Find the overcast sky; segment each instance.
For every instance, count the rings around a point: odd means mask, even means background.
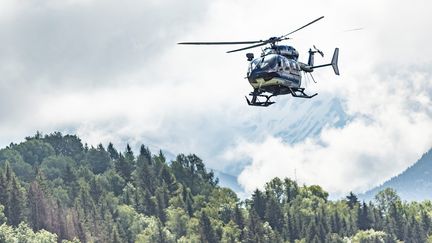
[[[357,1],[335,0],[328,1],[186,0],[126,0],[121,2],[112,0],[45,0],[27,1],[1,0],[0,6],[0,147],[19,141],[39,130],[46,134],[57,130],[77,134],[90,144],[113,142],[121,147],[126,141],[136,146],[140,143],[178,153],[196,153],[205,159],[209,167],[222,170],[233,167],[240,161],[248,161],[249,165],[240,171],[239,182],[249,192],[275,176],[295,176],[303,183],[317,183],[336,195],[354,191],[360,192],[380,183],[409,166],[432,146],[432,62],[430,1],[423,0],[403,1]],[[289,97],[277,97],[278,103],[266,109],[245,106],[244,96],[251,88],[244,78],[247,67],[244,52],[225,54],[230,47],[176,46],[181,41],[255,40],[282,35],[322,15],[324,19],[292,36],[290,42],[300,53],[302,61],[307,61],[307,49],[315,44],[327,54],[325,61],[329,59],[334,48],[339,46],[341,76],[335,76],[330,68],[314,73],[319,83],[308,87],[310,93],[319,92],[318,100],[340,99],[346,113],[353,118],[342,128],[326,127],[320,136],[292,145],[273,135],[276,128],[268,129],[263,125],[275,117],[293,116],[292,109],[307,104]],[[245,124],[261,123],[260,130],[250,134]],[[363,27],[360,31],[345,31]]]

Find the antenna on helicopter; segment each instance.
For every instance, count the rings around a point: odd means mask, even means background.
[[[324,53],[320,50],[314,45],[313,46],[313,47],[317,53],[318,52],[322,57],[324,57]]]

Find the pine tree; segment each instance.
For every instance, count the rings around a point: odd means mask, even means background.
[[[142,190],[146,189],[152,193],[154,193],[155,189],[156,189],[157,183],[155,176],[148,162],[144,161],[140,159],[140,155],[137,162],[137,166],[134,172],[134,180],[138,188]]]
[[[2,173],[4,172],[0,170],[0,204],[5,206],[8,201],[8,185],[5,173]],[[7,160],[5,163],[5,168],[7,168],[9,163]]]
[[[355,205],[358,205],[359,203],[357,196],[351,192],[350,193],[347,197],[346,195],[346,201],[350,209],[353,209]]]
[[[114,243],[122,243],[123,241],[120,236],[119,231],[118,233],[118,228],[117,224],[115,224],[112,229],[111,236],[111,240],[112,238],[111,242]]]
[[[163,183],[163,185],[156,190],[156,194],[155,194],[157,205],[157,214],[159,218],[162,223],[165,223],[166,219],[165,209],[168,207],[168,202],[169,198],[168,194],[169,192],[167,187],[165,183]]]
[[[285,201],[288,203],[295,199],[297,196],[299,192],[299,188],[297,183],[294,181],[287,178],[285,178],[284,181],[284,187],[285,191],[284,193],[285,197]]]
[[[369,213],[368,208],[365,202],[364,201],[361,207],[358,207],[357,220],[357,225],[360,230],[366,230],[370,228],[371,223],[369,217]]]
[[[423,231],[424,231],[426,235],[429,235],[431,231],[431,228],[432,224],[431,219],[427,212],[424,210],[422,210],[421,213],[421,226],[423,227]]]
[[[145,210],[145,214],[148,215],[157,215],[158,213],[157,209],[157,205],[155,201],[152,197],[149,191],[147,190],[146,189],[143,195],[143,203]]]
[[[311,242],[317,238],[318,236],[318,228],[316,218],[314,217],[310,222],[307,228],[306,237],[306,242]]]
[[[252,207],[249,211],[249,215],[248,220],[246,225],[245,242],[251,242],[249,243],[258,242],[263,242],[264,229],[261,221],[255,210]]]
[[[241,209],[237,203],[234,209],[233,220],[237,225],[240,230],[240,235],[239,237],[241,242],[244,238],[244,232],[245,222],[243,214]]]
[[[131,161],[121,154],[120,153],[118,160],[115,161],[115,166],[116,170],[121,177],[126,181],[128,182],[131,180],[131,176],[134,169],[133,162],[134,161]],[[130,154],[128,157],[131,158]]]
[[[151,164],[152,166],[152,162],[151,153],[150,151],[146,146],[142,145],[141,145],[140,149],[140,153],[137,159],[137,165],[145,163],[146,164],[150,166]]]
[[[24,217],[25,204],[25,191],[21,186],[19,180],[14,173],[8,162],[6,161],[4,169],[4,175],[2,176],[1,183],[4,188],[4,194],[2,196],[6,202],[4,203],[5,209],[5,215],[7,218],[7,223],[13,226],[18,226],[21,221]]]
[[[44,193],[43,192],[35,180],[30,186],[27,197],[27,201],[29,210],[28,220],[29,218],[30,226],[35,230],[46,229],[47,227],[48,209],[46,208],[47,204]]]
[[[340,217],[338,211],[335,211],[331,218],[331,232],[334,233],[340,234],[342,226]]]
[[[202,212],[199,223],[200,233],[201,242],[211,243],[215,243],[219,241],[218,240],[215,233],[210,221],[210,220],[205,212]]]
[[[281,232],[283,227],[284,222],[283,221],[283,215],[281,207],[275,196],[270,196],[270,197],[267,201],[267,203],[265,213],[265,218],[268,223],[269,221],[270,226],[275,230],[279,232]]]
[[[24,202],[25,198],[23,189],[22,188],[17,178],[13,175],[12,179],[10,196],[9,197],[9,214],[7,215],[9,224],[13,226],[18,226],[23,219],[24,217],[24,209],[25,211]]]
[[[159,178],[161,178],[162,182],[166,184],[167,185],[170,192],[172,193],[178,189],[178,186],[176,181],[174,177],[170,171],[168,166],[167,165],[163,165],[161,169],[160,175]]]
[[[114,148],[113,144],[110,142],[107,148],[107,152],[109,153],[110,157],[112,160],[116,160],[119,159],[119,155],[118,151]]]
[[[260,218],[262,220],[264,219],[265,215],[266,203],[266,199],[264,195],[260,190],[256,189],[252,195],[252,207]]]
[[[401,209],[399,207],[401,206],[397,203],[391,202],[389,206],[388,212],[389,211],[388,219],[390,222],[389,226],[391,227],[390,232],[394,232],[394,233],[397,238],[398,239],[403,240],[404,238],[404,226],[406,222],[405,221],[403,217],[403,213]]]
[[[69,238],[67,230],[65,213],[61,204],[60,200],[57,199],[56,204],[56,221],[55,226],[56,230],[55,231],[59,237],[59,239],[67,239]]]

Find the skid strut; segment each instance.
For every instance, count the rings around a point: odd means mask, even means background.
[[[266,95],[262,94],[264,92],[256,90],[250,93],[249,95],[253,97],[249,100],[247,96],[245,96],[247,103],[251,106],[257,106],[266,107],[271,105],[275,103],[275,102],[269,100],[274,96],[275,96],[283,94],[290,94],[294,97],[301,98],[312,98],[318,94],[316,93],[312,95],[308,95],[304,92],[304,88],[296,88],[286,87],[289,89],[285,91],[287,92],[280,93],[279,91],[274,93],[270,95]],[[261,97],[265,99],[265,101],[261,101],[260,102],[259,97]]]
[[[253,106],[259,106],[266,107],[275,103],[276,102],[270,101],[270,98],[274,96],[275,95],[263,95],[259,93],[255,92],[252,92],[248,95],[252,96],[252,98],[250,101],[245,95],[246,100],[248,104],[248,105]],[[258,97],[263,97],[265,98],[265,102],[259,101]]]
[[[293,89],[288,87],[289,90],[293,97],[304,98],[312,98],[318,94],[316,93],[312,95],[308,95],[305,93],[304,92],[304,88],[297,88]]]

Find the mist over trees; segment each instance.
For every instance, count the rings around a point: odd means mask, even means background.
[[[141,146],[138,153],[134,153],[129,145],[121,151],[110,143],[105,147],[101,144],[95,147],[84,145],[78,136],[55,133],[45,135],[38,133],[19,144],[12,144],[0,150],[0,242],[210,242],[425,242],[432,241],[431,201],[404,203],[393,189],[385,189],[377,194],[373,202],[361,202],[353,192],[337,202],[328,200],[328,193],[317,185],[306,186],[289,179],[275,178],[267,183],[263,190],[255,190],[249,199],[242,202],[232,190],[220,187],[213,173],[205,168],[204,162],[197,156],[180,154],[172,161],[167,161],[163,153],[152,154],[146,145]]]

